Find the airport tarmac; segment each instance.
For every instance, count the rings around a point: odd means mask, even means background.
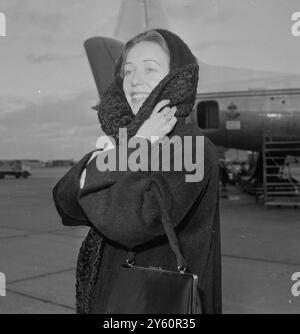
[[[75,272],[77,256],[80,245],[87,231],[87,227],[73,228],[62,226],[53,204],[51,190],[58,179],[66,172],[68,168],[43,168],[32,170],[32,176],[27,179],[16,179],[8,177],[0,181],[0,270],[6,277],[6,296],[0,296],[0,313],[17,314],[47,314],[51,313],[70,314],[75,313]],[[223,277],[223,313],[300,313],[300,297],[293,296],[292,287],[294,283],[291,279],[293,273],[300,272],[300,209],[284,208],[266,208],[255,203],[255,198],[242,192],[237,188],[230,185],[227,198],[221,198],[222,267]]]

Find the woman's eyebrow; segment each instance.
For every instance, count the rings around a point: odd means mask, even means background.
[[[149,61],[157,63],[159,66],[160,64],[160,63],[153,59],[144,59],[143,62],[148,62]],[[134,63],[130,62],[126,62],[125,61],[124,66],[127,65],[131,65]]]
[[[160,66],[160,63],[153,59],[146,59],[142,61],[144,62],[148,62],[149,61],[154,62]]]

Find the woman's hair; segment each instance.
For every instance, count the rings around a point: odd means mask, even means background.
[[[163,36],[158,32],[154,30],[149,30],[147,31],[139,34],[130,40],[126,43],[122,53],[122,62],[120,74],[123,79],[124,69],[124,64],[126,60],[128,54],[132,47],[139,43],[144,41],[157,43],[157,44],[161,46],[162,48],[170,58],[170,52],[167,44]]]

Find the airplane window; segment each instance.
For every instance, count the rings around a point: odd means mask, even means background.
[[[201,101],[197,106],[197,112],[198,126],[203,129],[218,129],[219,127],[219,106],[217,102],[215,101]]]

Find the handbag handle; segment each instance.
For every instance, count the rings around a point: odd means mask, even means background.
[[[179,242],[173,225],[169,215],[166,208],[165,203],[163,198],[161,198],[161,201],[158,201],[161,211],[163,227],[164,227],[168,240],[170,246],[176,258],[177,263],[177,267],[180,272],[183,273],[186,271],[187,267],[187,263],[181,252]],[[135,262],[135,256],[136,252],[129,252],[129,256],[127,260],[126,261],[129,265],[133,265]],[[153,179],[152,181],[157,188],[159,193],[159,195],[164,193],[160,190],[160,186],[157,181],[158,180]]]

